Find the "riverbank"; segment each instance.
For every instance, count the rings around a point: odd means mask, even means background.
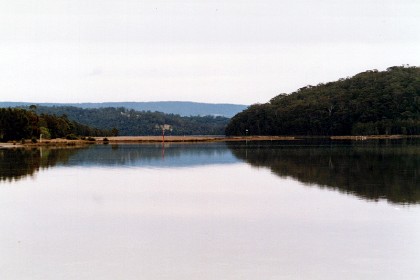
[[[0,143],[0,148],[12,148],[33,147],[40,147],[38,146],[45,147],[43,146],[50,147],[78,147],[85,146],[90,144],[94,144],[97,142],[95,141],[91,141],[76,139],[78,140],[70,140],[58,138],[59,139],[51,139],[39,141],[39,140],[35,143],[34,144],[31,140],[27,140],[23,142],[21,141],[12,141],[5,143]]]
[[[166,143],[183,143],[206,142],[223,142],[246,141],[287,141],[303,139],[320,139],[343,140],[363,141],[364,140],[390,139],[419,138],[419,135],[414,136],[396,135],[373,135],[369,136],[322,136],[318,137],[292,136],[236,136],[232,137],[218,136],[165,136],[163,139],[162,136],[128,136],[102,137],[95,137],[90,140],[80,140],[54,139],[38,141],[37,143],[33,143],[29,140],[24,143],[16,142],[0,143],[0,148],[13,148],[26,147],[49,146],[56,146],[60,147],[69,146],[83,146],[93,144],[101,144],[108,143],[112,144],[127,143],[160,143],[164,141]]]
[[[210,136],[164,136],[166,137],[158,136],[118,136],[114,137],[107,137],[109,143],[147,143],[166,142],[170,143],[179,142],[218,142],[241,141],[267,141],[274,140],[278,141],[285,140],[294,140],[296,137],[282,136],[254,136],[240,137]],[[104,137],[97,137],[95,142],[103,142]]]
[[[95,144],[102,144],[106,143],[110,144],[137,143],[159,143],[163,142],[168,143],[184,143],[207,142],[220,142],[243,141],[271,141],[294,140],[294,137],[280,136],[258,136],[236,137],[214,136],[165,136],[163,139],[162,136],[117,136],[113,137],[94,137],[89,140],[82,140],[52,139],[39,141],[35,143],[28,140],[25,143],[17,142],[0,143],[0,148],[12,148],[27,147],[50,146],[64,147],[65,146],[79,146]]]
[[[320,139],[343,140],[364,140],[387,139],[393,139],[414,138],[419,136],[391,135],[371,135],[369,136],[317,136],[313,137],[303,136],[234,136],[230,137],[222,136],[165,136],[163,139],[162,136],[125,136],[107,137],[108,143],[145,143],[166,142],[170,143],[179,142],[223,142],[246,141],[287,141],[305,139]],[[95,137],[96,142],[104,142],[104,137]]]

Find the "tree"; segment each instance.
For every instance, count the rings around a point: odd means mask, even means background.
[[[267,104],[255,104],[234,116],[227,126],[225,131],[227,135],[243,135],[245,126],[251,134],[260,135],[326,135],[377,134],[417,134],[420,129],[420,67],[391,67],[381,72],[374,70],[360,73],[351,78],[341,79],[335,82],[304,87],[288,95],[281,94],[273,98]]]

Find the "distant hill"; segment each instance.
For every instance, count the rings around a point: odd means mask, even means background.
[[[70,120],[92,127],[104,130],[116,130],[120,136],[151,135],[159,135],[163,132],[161,126],[166,125],[167,131],[167,135],[223,135],[226,126],[229,121],[229,118],[218,116],[182,116],[175,114],[166,114],[161,112],[139,111],[122,107],[114,108],[115,107],[85,109],[71,106],[39,106],[25,106],[24,109],[31,109],[35,112],[40,115],[46,114],[58,116],[64,116]]]
[[[226,129],[226,135],[363,135],[396,134],[416,135],[420,134],[420,67],[391,67],[384,71],[372,70],[357,74],[353,77],[314,86],[304,87],[290,94],[281,94],[271,99],[269,103],[252,105],[247,109],[232,118]]]
[[[231,104],[223,104],[201,103],[195,102],[173,101],[163,101],[159,102],[115,102],[93,103],[41,103],[19,102],[0,102],[0,107],[16,107],[33,105],[50,106],[69,106],[92,109],[93,108],[122,107],[139,111],[149,111],[154,112],[156,111],[168,114],[177,114],[183,116],[221,116],[229,118],[247,108],[247,105]]]

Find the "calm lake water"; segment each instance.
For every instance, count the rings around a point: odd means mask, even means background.
[[[67,149],[0,150],[0,279],[263,279],[420,279],[420,143],[417,139],[400,141],[320,142],[266,142],[190,144],[142,145],[94,145],[87,148]]]

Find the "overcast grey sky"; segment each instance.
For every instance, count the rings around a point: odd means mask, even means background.
[[[0,101],[62,102],[147,101],[180,100],[219,103],[263,103],[281,92],[289,93],[303,86],[336,80],[370,69],[383,70],[390,66],[406,64],[420,66],[420,0],[276,0],[222,0],[61,0],[1,0],[0,5]]]

